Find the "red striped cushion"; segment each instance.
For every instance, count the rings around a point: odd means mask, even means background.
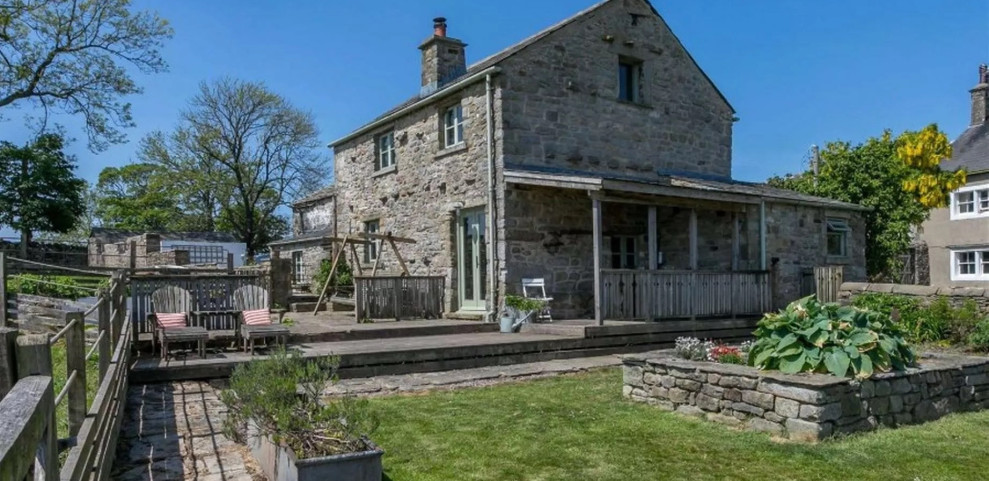
[[[155,317],[159,326],[163,329],[183,328],[186,327],[186,317],[185,313],[155,313]]]
[[[253,326],[264,325],[271,325],[270,313],[268,309],[259,309],[257,310],[250,310],[242,312],[244,324]]]

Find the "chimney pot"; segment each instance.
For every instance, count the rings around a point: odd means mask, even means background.
[[[446,17],[437,17],[433,19],[434,25],[434,36],[442,37],[446,37],[447,31]]]
[[[989,67],[985,64],[981,64],[979,67],[979,83],[989,83]]]

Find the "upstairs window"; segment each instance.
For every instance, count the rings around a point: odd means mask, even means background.
[[[950,217],[953,219],[960,219],[976,217],[989,217],[989,189],[984,186],[979,186],[982,188],[968,188],[965,190],[953,193],[951,199]]]
[[[464,139],[463,114],[462,105],[458,104],[444,111],[443,120],[443,147],[448,148],[462,143]]]
[[[386,169],[395,165],[394,131],[377,136],[376,143],[376,158],[375,171]]]
[[[623,101],[632,102],[640,102],[641,98],[640,93],[640,80],[642,63],[640,61],[624,58],[619,58],[618,75],[618,99]]]
[[[364,244],[364,261],[367,263],[374,262],[378,256],[379,241],[372,239],[364,239],[368,242]],[[380,220],[376,219],[364,222],[364,232],[370,234],[375,234],[379,232],[380,228]]]
[[[848,237],[851,231],[846,220],[842,219],[835,219],[829,218],[827,221],[827,255],[837,257],[846,257],[848,254]]]

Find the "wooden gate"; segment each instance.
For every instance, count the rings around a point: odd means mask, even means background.
[[[843,281],[843,266],[818,266],[814,268],[814,275],[815,291],[817,298],[820,302],[838,302],[839,294],[840,287]]]

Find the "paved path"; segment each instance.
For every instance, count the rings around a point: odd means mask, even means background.
[[[218,383],[196,381],[134,386],[129,389],[125,416],[119,440],[112,479],[122,481],[173,481],[189,480],[212,481],[261,481],[266,480],[247,448],[234,442],[221,433],[226,409],[218,398]]]
[[[125,418],[117,450],[113,479],[121,481],[197,480],[204,481],[265,481],[264,477],[247,448],[234,442],[222,434],[222,426],[227,410],[218,397],[218,391],[224,387],[225,381],[187,381],[134,386],[129,389]],[[378,396],[392,394],[481,386],[581,372],[621,364],[618,356],[601,356],[441,372],[374,377],[342,380],[327,391],[326,395]]]

